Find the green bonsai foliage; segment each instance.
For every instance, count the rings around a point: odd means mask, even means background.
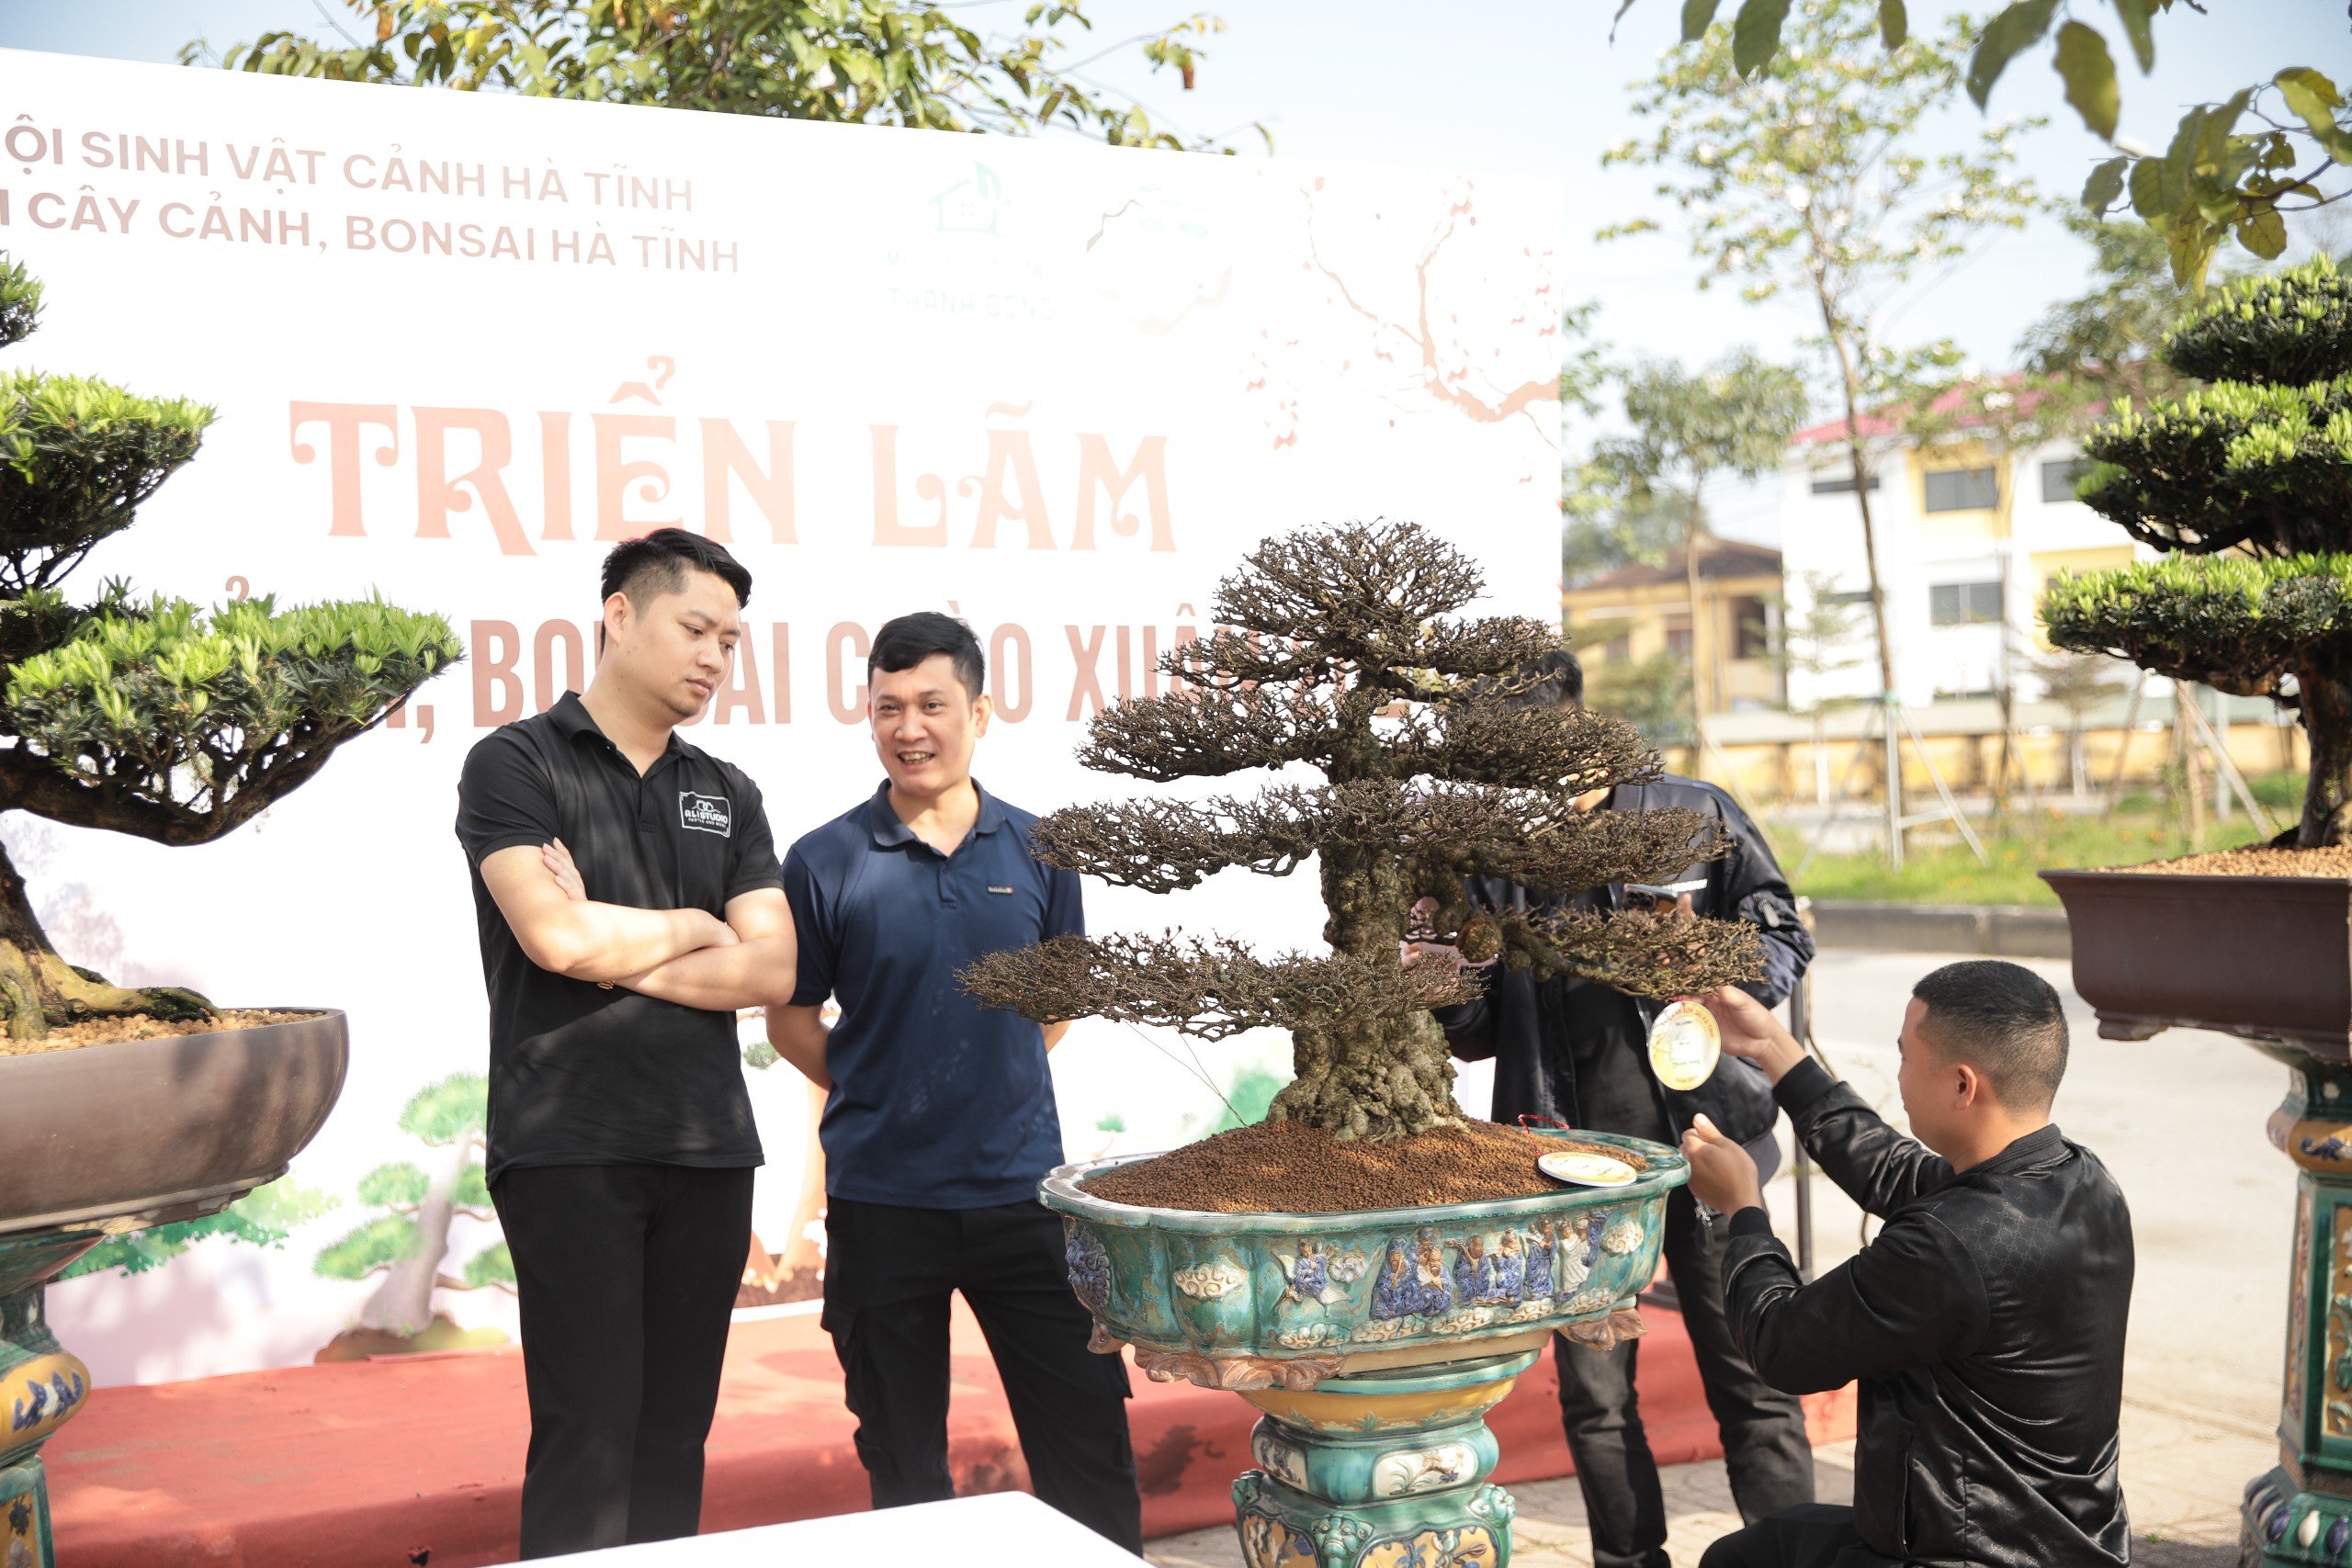
[[[487,1086],[481,1075],[459,1073],[420,1089],[403,1107],[399,1126],[439,1153],[431,1170],[406,1160],[380,1165],[360,1180],[358,1201],[384,1211],[322,1249],[313,1267],[324,1278],[356,1280],[381,1273],[386,1278],[362,1308],[356,1325],[399,1336],[414,1336],[431,1325],[435,1289],[514,1288],[514,1277],[509,1248],[503,1241],[471,1257],[455,1277],[443,1272],[454,1216],[488,1220],[495,1215],[480,1156],[484,1145]]]
[[[1532,619],[1455,617],[1485,587],[1469,558],[1408,523],[1308,530],[1263,542],[1221,586],[1212,609],[1220,630],[1162,659],[1175,692],[1121,703],[1097,716],[1080,760],[1098,770],[1160,782],[1306,764],[1324,783],[1277,782],[1251,795],[1129,800],[1069,807],[1040,820],[1034,840],[1045,863],[1152,892],[1189,888],[1227,867],[1282,876],[1315,862],[1327,913],[1326,953],[1260,956],[1231,938],[1072,935],[986,958],[964,972],[966,987],[986,1002],[1046,1021],[1095,1015],[1215,1039],[1264,1026],[1291,1032],[1295,1076],[1268,1111],[1347,1138],[1403,1136],[1461,1122],[1447,1049],[1428,1010],[1469,999],[1478,983],[1448,964],[1399,962],[1411,909],[1426,899],[1427,927],[1474,961],[1598,976],[1636,994],[1661,998],[1755,975],[1754,932],[1736,923],[1556,910],[1491,915],[1469,905],[1463,879],[1489,874],[1550,892],[1667,877],[1726,848],[1711,818],[1687,810],[1586,812],[1581,796],[1657,775],[1657,757],[1618,719],[1515,702],[1532,683],[1530,662],[1560,645],[1556,631]]]
[[[2173,558],[2064,580],[2045,598],[2042,614],[2054,646],[2120,656],[2155,672],[2245,695],[2268,695],[2299,709],[2313,760],[2296,843],[2312,848],[2352,839],[2352,283],[2324,255],[2276,276],[2239,280],[2217,291],[2168,340],[2163,356],[2173,371],[2208,383],[2142,411],[2126,402],[2084,443],[2098,464],[2080,492],[2086,503]]]
[[[0,378],[0,807],[176,845],[208,842],[232,830],[316,773],[334,749],[370,728],[463,650],[446,620],[370,601],[279,609],[266,597],[205,611],[184,601],[135,601],[125,584],[107,582],[94,604],[76,604],[57,586],[95,545],[131,526],[139,505],[196,453],[213,412],[195,402],[145,398],[90,378],[20,371]],[[0,1020],[17,1039],[89,1015],[144,1013],[177,1020],[209,1015],[209,1003],[186,990],[119,988],[62,962],[42,931],[19,876],[0,854]],[[22,340],[36,325],[42,292],[21,266],[0,255],[0,347]]]

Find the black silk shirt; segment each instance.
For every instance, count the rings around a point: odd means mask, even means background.
[[[1769,1384],[1795,1394],[1860,1383],[1854,1500],[1861,1542],[1886,1560],[1945,1568],[2112,1568],[2129,1562],[2129,1528],[2118,1472],[2124,1344],[2135,1260],[2130,1217],[2121,1191],[2096,1156],[2046,1125],[1964,1173],[1889,1125],[1810,1059],[1784,1075],[1775,1092],[1820,1169],[1885,1227],[1859,1255],[1806,1286],[1758,1208],[1735,1214],[1724,1260],[1728,1312],[1742,1351]]]

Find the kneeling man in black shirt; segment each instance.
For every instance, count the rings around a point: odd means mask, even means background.
[[[1702,1120],[1682,1141],[1698,1200],[1732,1217],[1724,1269],[1728,1312],[1743,1350],[1768,1383],[1798,1393],[1860,1384],[1854,1506],[1791,1508],[1715,1542],[1701,1568],[1861,1568],[1883,1562],[2048,1568],[2126,1563],[2131,1542],[2117,1469],[2123,1348],[2134,1261],[2129,1215],[2120,1190],[2094,1155],[2064,1138],[2047,1116],[2066,1065],[2067,1031],[2059,998],[2048,982],[2016,964],[1987,960],[1951,964],[1917,983],[1899,1035],[1901,1100],[1918,1141],[1900,1135],[1819,1066],[1753,998],[1729,987],[1706,999],[1723,1029],[1724,1049],[1761,1066],[1816,1163],[1884,1229],[1854,1258],[1807,1286],[1765,1219],[1753,1160]]]

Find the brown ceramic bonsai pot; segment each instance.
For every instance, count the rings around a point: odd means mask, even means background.
[[[2352,878],[2199,874],[2055,869],[2040,874],[2060,896],[2069,921],[2075,988],[2096,1010],[2102,1037],[2142,1041],[2168,1027],[2201,1028],[2291,1046],[2324,1060],[2352,1060]]]
[[[321,1126],[342,1088],[347,1066],[347,1021],[341,1010],[323,1010],[309,1016],[250,1028],[113,1043],[0,1059],[0,1103],[7,1106],[8,1136],[0,1139],[0,1235],[64,1226],[125,1230],[212,1213],[245,1191],[279,1176]]]

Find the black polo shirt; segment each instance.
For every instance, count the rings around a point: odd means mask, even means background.
[[[781,886],[780,871],[759,790],[742,772],[676,737],[643,776],[599,729],[575,693],[545,713],[502,727],[473,746],[461,773],[457,833],[469,858],[491,1011],[486,1176],[493,1181],[507,1168],[645,1162],[710,1168],[758,1166],[763,1156],[743,1080],[734,1014],[700,1010],[549,972],[530,962],[487,889],[479,867],[496,851],[560,839],[574,855],[590,900],[648,908],[701,908],[717,917],[740,894]]]

